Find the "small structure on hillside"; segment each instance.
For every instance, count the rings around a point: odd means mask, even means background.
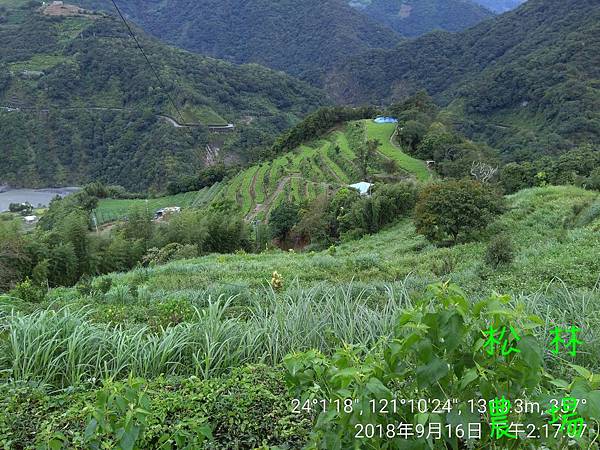
[[[178,214],[181,212],[181,207],[174,206],[172,207],[168,207],[162,208],[156,211],[155,213],[154,220],[156,221],[160,221],[164,220],[173,215]]]
[[[30,215],[32,216],[27,216],[23,217],[24,222],[28,225],[32,225],[36,223],[38,221],[38,217],[34,215]]]
[[[371,194],[371,189],[373,185],[372,183],[364,182],[359,182],[348,186],[358,191],[359,191],[360,195],[363,196],[370,196]]]

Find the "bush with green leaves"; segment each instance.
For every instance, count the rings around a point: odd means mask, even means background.
[[[142,265],[146,266],[159,265],[165,264],[171,261],[194,258],[198,256],[198,250],[196,246],[190,244],[170,243],[160,249],[154,248],[149,249],[142,259]]]
[[[46,295],[46,291],[40,286],[35,284],[27,277],[23,282],[19,283],[9,292],[9,296],[17,298],[25,302],[32,303],[40,303],[44,301]]]
[[[469,180],[451,181],[432,183],[420,192],[415,211],[415,223],[417,231],[431,241],[440,243],[448,240],[452,243],[456,243],[460,238],[467,238],[485,228],[504,208],[504,199],[488,185]]]
[[[266,448],[301,448],[309,435],[310,421],[294,414],[290,408],[292,398],[285,385],[283,369],[254,365],[236,369],[225,376],[211,379],[160,377],[153,380],[129,379],[122,382],[105,382],[100,388],[87,390],[78,387],[52,394],[31,385],[0,385],[0,406],[5,413],[0,415],[0,444],[13,448],[64,449],[88,450],[92,448],[131,449],[220,450]]]
[[[515,248],[512,239],[505,235],[498,235],[491,240],[486,249],[485,260],[486,264],[495,269],[509,264],[513,262],[515,258]]]
[[[597,437],[600,414],[600,377],[579,366],[571,365],[571,381],[553,376],[554,367],[544,361],[544,344],[534,335],[543,323],[539,317],[527,315],[524,305],[512,304],[507,296],[497,296],[470,303],[459,289],[449,284],[430,286],[429,294],[402,315],[392,338],[383,340],[372,349],[358,346],[344,346],[332,358],[315,351],[291,354],[285,360],[288,384],[294,390],[299,414],[314,419],[309,449],[367,448],[372,449],[491,449],[518,449],[524,445],[559,450],[567,447],[592,448]],[[552,422],[553,401],[572,397],[579,400],[574,415],[586,423],[588,427],[575,437],[568,436],[572,429],[563,427],[555,435],[555,428],[536,439],[498,437],[493,434],[491,408],[501,400],[511,401],[513,408],[506,414],[508,422],[532,424],[540,429]],[[425,425],[440,424],[444,438],[436,440],[416,436],[400,439],[394,424]],[[469,440],[465,437],[470,423],[482,424],[481,440]],[[524,400],[541,405],[541,411],[524,411]],[[563,422],[568,419],[566,412],[555,412]],[[361,440],[355,438],[361,432],[368,438]],[[325,409],[319,401],[326,399]],[[497,344],[491,337],[503,342]]]
[[[285,241],[289,236],[292,229],[300,220],[299,211],[299,207],[295,204],[288,201],[281,202],[281,204],[274,208],[269,217],[269,225],[271,230],[271,234],[273,238]]]

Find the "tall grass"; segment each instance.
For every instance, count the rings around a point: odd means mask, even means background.
[[[188,322],[157,330],[147,326],[130,326],[95,323],[88,319],[92,308],[75,309],[67,307],[56,310],[50,308],[31,313],[5,312],[0,320],[0,374],[8,381],[28,381],[62,387],[108,379],[124,378],[130,375],[152,378],[162,375],[194,375],[204,379],[222,375],[235,367],[249,363],[277,364],[290,352],[317,349],[329,354],[344,343],[373,347],[381,338],[391,335],[400,314],[412,306],[411,295],[415,287],[415,280],[408,279],[390,285],[350,284],[346,286],[319,285],[308,288],[298,284],[290,286],[284,294],[277,294],[268,288],[262,295],[250,297],[250,303],[240,304],[236,296],[208,297],[197,303],[195,317]],[[558,280],[534,294],[516,296],[515,300],[528,306],[530,312],[544,318],[547,322],[536,332],[542,337],[550,337],[549,331],[556,326],[577,326],[582,330],[580,338],[583,342],[577,359],[564,360],[548,354],[550,364],[559,367],[575,362],[592,370],[600,370],[600,291],[596,289],[585,291],[571,291]]]
[[[555,365],[565,367],[566,363],[575,363],[581,365],[593,371],[600,371],[600,286],[598,282],[592,290],[571,290],[561,279],[556,279],[534,294],[518,296],[518,300],[526,304],[531,312],[545,320],[544,326],[538,333],[549,341],[552,331],[556,326],[565,329],[575,326],[581,330],[577,337],[583,343],[579,348],[575,359],[551,355],[549,351],[547,356],[554,360]]]
[[[195,320],[153,332],[148,326],[128,327],[93,323],[88,320],[88,309],[46,309],[27,315],[13,311],[4,317],[2,331],[6,336],[0,342],[0,370],[10,381],[34,381],[59,387],[97,380],[121,378],[130,375],[152,378],[161,375],[194,375],[204,378],[217,376],[245,363],[278,363],[288,352],[316,348],[328,353],[343,343],[371,345],[383,336],[391,334],[397,314],[409,304],[408,291],[388,289],[386,301],[370,304],[370,295],[349,286],[345,288],[292,289],[283,297],[267,291],[262,301],[256,301],[243,317],[227,317],[228,308],[235,299],[222,297],[215,301],[209,299],[207,307],[197,311]]]

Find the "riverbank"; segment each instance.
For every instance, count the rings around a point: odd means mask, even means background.
[[[29,203],[35,207],[46,207],[56,196],[65,197],[80,190],[80,188],[76,187],[51,188],[39,189],[12,189],[7,186],[0,186],[0,212],[5,212],[9,210],[9,205],[12,203]]]

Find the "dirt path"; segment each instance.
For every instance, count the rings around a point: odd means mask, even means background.
[[[263,204],[257,204],[252,212],[247,215],[246,218],[247,221],[251,221],[255,220],[258,215],[263,212],[268,212],[274,202],[284,190],[287,184],[294,178],[303,178],[299,176],[286,176],[279,181],[277,186],[274,192],[268,196]],[[268,223],[268,216],[265,221],[265,223]]]
[[[252,204],[254,204],[256,200],[256,186],[257,178],[261,168],[259,165],[252,179],[251,184],[249,189],[252,202]]]

